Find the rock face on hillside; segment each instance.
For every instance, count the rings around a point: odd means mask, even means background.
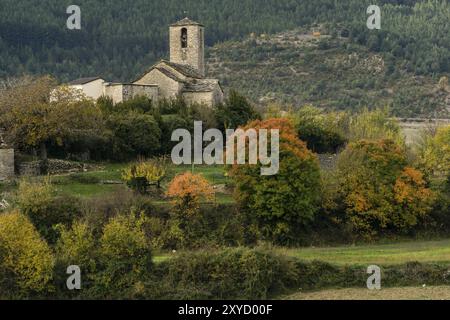
[[[438,81],[430,77],[417,76],[409,72],[405,61],[379,53],[371,52],[365,47],[350,43],[347,38],[333,37],[322,32],[315,36],[311,30],[294,30],[274,35],[253,35],[240,42],[225,42],[210,49],[207,63],[209,75],[220,79],[226,89],[234,88],[252,99],[254,103],[263,106],[274,103],[297,107],[307,104],[334,110],[356,110],[366,107],[372,108],[389,106],[396,117],[446,117],[450,115],[448,95],[438,90]]]

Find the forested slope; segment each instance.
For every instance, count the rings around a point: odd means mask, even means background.
[[[273,35],[252,36],[240,41],[229,41],[214,46],[210,51],[208,62],[208,73],[212,76],[220,79],[225,89],[236,88],[255,103],[261,106],[278,105],[285,109],[290,107],[294,109],[307,104],[331,110],[346,110],[357,111],[367,107],[372,108],[389,106],[394,116],[405,117],[448,117],[450,113],[450,88],[443,78],[416,74],[404,66],[408,63],[405,59],[391,57],[379,52],[372,52],[364,46],[352,43],[348,38],[330,35],[329,31],[318,27],[314,30],[321,30],[321,37],[315,37],[310,30],[298,29]]]
[[[246,0],[171,0],[159,1],[137,0],[132,1],[112,0],[105,2],[93,0],[78,0],[82,15],[82,28],[79,32],[66,29],[66,7],[74,3],[68,0],[1,0],[0,5],[0,77],[25,73],[51,73],[63,80],[94,74],[125,81],[131,79],[146,66],[167,55],[168,49],[167,36],[169,24],[186,15],[204,23],[207,29],[207,44],[211,45],[225,40],[241,38],[251,33],[274,33],[316,23],[323,23],[336,27],[344,27],[353,41],[364,44],[375,51],[379,50],[406,57],[411,63],[408,67],[420,73],[448,72],[450,40],[448,33],[448,24],[450,20],[450,7],[446,1],[423,1],[413,9],[414,0],[393,1],[353,0],[338,1],[334,0],[266,0],[262,1]],[[374,2],[382,6],[382,31],[369,31],[366,27],[366,7]]]
[[[435,95],[433,89],[428,87],[450,72],[450,4],[444,0],[260,0],[171,0],[159,1],[137,0],[132,1],[110,0],[106,2],[94,0],[78,0],[82,15],[82,29],[74,31],[66,29],[66,8],[74,2],[67,0],[1,0],[0,5],[0,78],[25,74],[52,74],[62,81],[88,76],[102,76],[109,80],[120,81],[129,81],[159,59],[168,57],[168,25],[184,16],[188,16],[205,24],[208,47],[232,40],[245,40],[253,33],[257,39],[263,34],[271,35],[299,28],[305,33],[320,29],[334,39],[346,38],[347,45],[332,43],[327,54],[337,54],[331,60],[338,60],[355,52],[355,45],[359,45],[358,54],[366,51],[369,57],[375,56],[385,63],[385,77],[376,79],[364,76],[355,78],[353,84],[362,91],[372,88],[391,90],[398,86],[400,90],[410,91],[392,99],[403,99],[401,105],[407,105],[409,100],[415,101],[431,93],[433,98],[419,101],[420,105],[397,113],[404,115],[429,114],[442,109],[444,96]],[[211,62],[221,58],[223,62],[241,60],[243,64],[256,62],[258,67],[272,49],[253,47],[250,52],[227,51],[226,43],[222,54],[207,53]],[[371,4],[378,4],[382,11],[382,30],[368,30],[366,26],[367,8]],[[326,103],[336,107],[353,106],[357,104],[373,104],[369,99],[379,99],[380,94],[367,98],[356,95],[347,98],[339,91],[335,98],[339,103]],[[253,90],[265,90],[251,93],[252,97],[260,97],[280,90],[267,90],[267,85],[254,78]],[[307,52],[289,52],[288,56],[276,56],[275,60],[286,59],[283,63],[296,64],[298,56],[307,55]],[[317,101],[317,95],[311,90],[302,90],[301,96],[286,101]],[[226,80],[234,76],[226,73],[226,69],[216,68],[214,74]],[[275,75],[281,71],[270,69],[271,63],[262,69],[266,75]],[[274,83],[273,88],[282,87],[289,88],[286,84]],[[340,72],[335,67],[322,72]],[[339,81],[339,74],[333,74],[329,77]],[[317,86],[316,91],[324,84],[319,82],[311,85]],[[295,95],[299,92],[294,88],[288,95]],[[416,85],[424,92],[417,95]],[[269,81],[274,82],[283,78],[275,77]],[[319,64],[325,67],[326,61]]]

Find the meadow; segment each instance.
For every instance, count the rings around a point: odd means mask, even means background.
[[[109,195],[122,191],[127,191],[128,189],[121,177],[123,171],[130,163],[108,163],[102,162],[100,163],[89,163],[92,169],[87,172],[47,176],[33,177],[29,178],[34,181],[43,181],[48,179],[55,188],[57,195],[65,195],[78,197],[82,199],[90,199]],[[163,182],[163,188],[175,175],[186,172],[192,172],[200,174],[210,182],[213,186],[220,187],[216,192],[215,200],[217,204],[226,203],[233,203],[232,195],[224,190],[228,180],[223,166],[210,166],[170,165],[169,172],[167,177]],[[0,192],[14,192],[17,188],[16,184],[8,185],[0,185]],[[155,203],[163,205],[166,201],[156,199]]]

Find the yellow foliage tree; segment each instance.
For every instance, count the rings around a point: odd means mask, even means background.
[[[122,174],[122,179],[127,183],[129,187],[138,191],[139,192],[144,193],[147,191],[147,187],[155,183],[158,189],[161,187],[161,183],[167,175],[168,169],[167,162],[165,158],[159,158],[152,160],[146,161],[142,161],[136,164],[133,164],[124,170]]]
[[[51,281],[53,276],[54,258],[51,250],[45,241],[41,239],[39,234],[26,216],[16,211],[0,215],[0,297],[10,298],[21,297],[32,297],[33,294],[45,292],[51,289]]]
[[[430,178],[447,179],[450,177],[450,126],[445,126],[437,129],[435,136],[426,136],[423,143],[419,149],[419,165]]]

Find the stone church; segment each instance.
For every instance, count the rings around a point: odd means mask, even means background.
[[[205,73],[204,38],[204,25],[186,18],[171,25],[169,30],[170,38],[170,61],[162,60],[148,69],[132,83],[110,83],[99,77],[78,79],[69,83],[70,87],[80,90],[88,97],[96,99],[104,95],[112,98],[114,103],[122,102],[139,95],[144,95],[155,101],[165,98],[169,99],[181,96],[189,103],[198,103],[207,105],[212,107],[223,102],[224,96],[219,80],[207,78]]]

